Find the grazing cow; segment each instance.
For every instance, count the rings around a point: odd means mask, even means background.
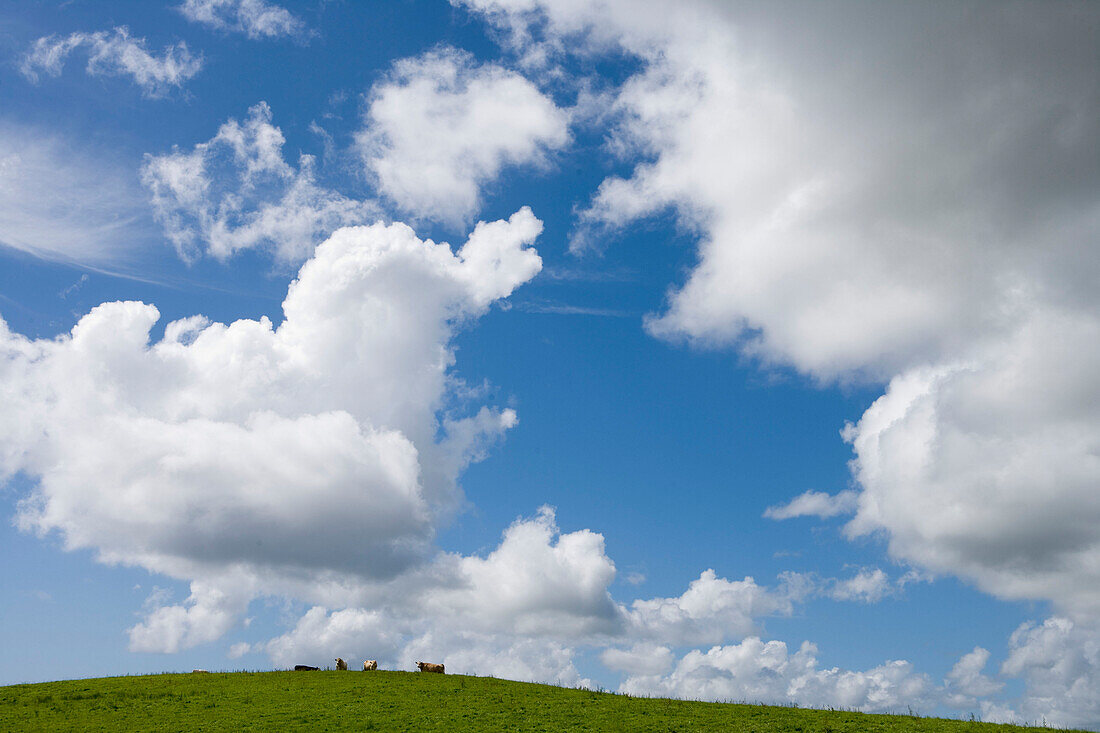
[[[431,663],[425,662],[416,662],[419,671],[424,672],[440,673],[441,674],[445,673],[444,664]]]
[[[336,666],[337,670],[345,671],[348,669],[346,661],[341,658],[335,658]]]
[[[204,669],[199,669],[197,668],[192,670],[192,673],[208,673],[208,671]]]
[[[377,670],[377,660],[365,660],[363,664],[363,671],[372,671]]]
[[[294,671],[320,671],[319,667],[304,665],[299,664],[294,666]]]

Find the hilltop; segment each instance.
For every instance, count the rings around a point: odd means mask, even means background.
[[[645,698],[489,678],[397,672],[319,672],[169,674],[77,680],[0,687],[0,730],[207,730],[232,728],[236,730],[480,730],[548,731],[581,730],[681,731],[702,730],[739,731],[829,731],[834,733],[868,731],[972,732],[1004,733],[1044,729],[897,715],[873,715],[851,712]]]

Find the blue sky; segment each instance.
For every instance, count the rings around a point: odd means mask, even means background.
[[[394,669],[428,657],[459,671],[690,698],[755,700],[1100,727],[1100,465],[1100,300],[1096,299],[1100,96],[1095,85],[1096,8],[1075,4],[688,3],[672,18],[660,3],[504,1],[357,3],[190,0],[178,3],[0,3],[0,392],[8,406],[0,420],[2,683],[188,668],[266,668],[371,657]]]

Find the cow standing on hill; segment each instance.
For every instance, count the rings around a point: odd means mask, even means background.
[[[418,670],[422,672],[445,673],[445,669],[444,664],[440,664],[424,662],[416,662]]]
[[[341,658],[335,658],[336,665],[336,669],[342,671],[347,671],[348,668],[345,660]]]
[[[377,670],[377,660],[365,660],[363,664],[363,671],[372,671]]]

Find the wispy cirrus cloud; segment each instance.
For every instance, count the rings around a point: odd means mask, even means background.
[[[187,0],[176,9],[190,21],[200,23],[218,30],[245,33],[250,39],[268,39],[284,37],[301,38],[307,35],[306,23],[281,6],[261,0]]]
[[[858,493],[852,490],[845,490],[835,495],[809,490],[785,504],[768,507],[764,513],[764,517],[779,520],[808,516],[814,516],[822,519],[842,515],[854,513],[858,505]]]
[[[107,156],[81,149],[76,143],[40,130],[0,123],[0,244],[44,258],[101,266],[130,259],[139,245],[151,239],[155,226],[148,215],[144,194],[136,177]]]
[[[181,41],[165,47],[160,55],[150,51],[144,38],[133,38],[126,26],[118,26],[111,31],[75,32],[66,37],[50,36],[39,38],[22,60],[20,70],[28,80],[37,83],[42,75],[59,76],[69,56],[79,50],[85,51],[88,57],[86,70],[89,75],[128,76],[150,97],[162,97],[172,90],[179,88],[201,70],[203,63],[201,54],[193,54],[185,42]]]

